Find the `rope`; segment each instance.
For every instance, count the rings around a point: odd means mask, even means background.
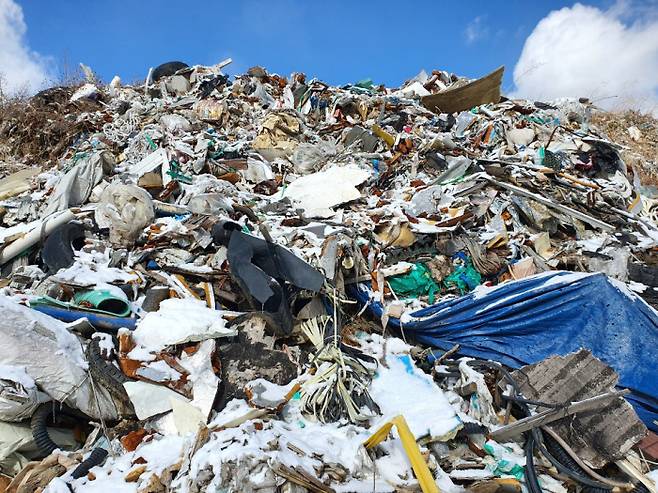
[[[89,373],[90,382],[93,395],[102,429],[105,436],[109,442],[109,436],[107,427],[103,418],[98,397],[94,380],[93,376]],[[113,458],[117,455],[114,452],[110,446],[110,451],[109,451]]]

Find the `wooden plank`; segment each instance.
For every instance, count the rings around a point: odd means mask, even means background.
[[[657,490],[656,485],[639,470],[637,468],[628,458],[624,458],[615,462],[618,467],[622,471],[635,481],[643,484],[647,488],[649,492],[656,493]]]
[[[499,103],[501,95],[501,86],[504,69],[503,65],[486,76],[454,89],[449,89],[442,92],[422,97],[421,100],[423,106],[436,113],[453,113],[468,110],[476,106],[489,103]]]

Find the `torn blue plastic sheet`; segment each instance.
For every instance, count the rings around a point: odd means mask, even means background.
[[[538,362],[552,355],[563,355],[585,347],[619,373],[619,386],[632,390],[627,397],[644,423],[652,430],[658,431],[658,379],[656,372],[656,349],[658,345],[658,313],[622,284],[609,279],[603,274],[586,274],[558,271],[552,271],[488,289],[481,289],[462,297],[438,303],[399,319],[389,318],[389,326],[403,330],[405,335],[422,344],[445,351],[457,344],[461,345],[460,355],[496,361],[513,368]],[[383,309],[381,304],[370,299],[370,291],[366,285],[353,288],[352,294],[362,304],[369,303],[369,310],[377,317],[381,317]]]

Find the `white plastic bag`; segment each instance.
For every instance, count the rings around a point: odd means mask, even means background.
[[[138,186],[119,183],[112,183],[102,192],[100,202],[95,214],[95,219],[100,228],[109,228],[110,232],[109,237],[111,243],[116,246],[124,247],[131,246],[144,228],[152,222],[155,216],[153,202],[148,192]]]
[[[116,164],[113,155],[107,151],[95,152],[80,160],[77,164],[61,177],[54,189],[50,197],[46,208],[43,214],[44,217],[58,211],[64,210],[70,207],[84,204],[92,193],[92,189],[102,180],[104,175],[110,172]]]
[[[39,391],[33,379],[28,375],[23,367],[8,365],[0,365],[0,420],[7,422],[17,422],[29,419],[40,404],[51,400],[47,395]]]
[[[292,159],[296,171],[302,174],[310,173],[318,169],[327,162],[329,157],[334,156],[337,152],[337,148],[335,142],[331,141],[321,141],[316,144],[302,143],[299,145],[293,154]]]
[[[190,212],[197,214],[214,214],[216,215],[225,212],[232,212],[233,208],[231,202],[226,199],[221,193],[204,193],[192,197],[187,206]]]
[[[190,132],[192,128],[190,122],[184,117],[180,115],[176,114],[165,114],[160,117],[159,123],[168,131],[172,133]]]

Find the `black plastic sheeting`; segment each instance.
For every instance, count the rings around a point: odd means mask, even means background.
[[[324,283],[324,275],[300,258],[281,246],[242,232],[239,225],[229,222],[221,222],[214,226],[212,232],[215,243],[227,245],[227,258],[231,274],[238,282],[242,290],[260,304],[259,308],[272,315],[274,321],[285,334],[292,330],[292,317],[287,283],[298,288],[318,292]]]

